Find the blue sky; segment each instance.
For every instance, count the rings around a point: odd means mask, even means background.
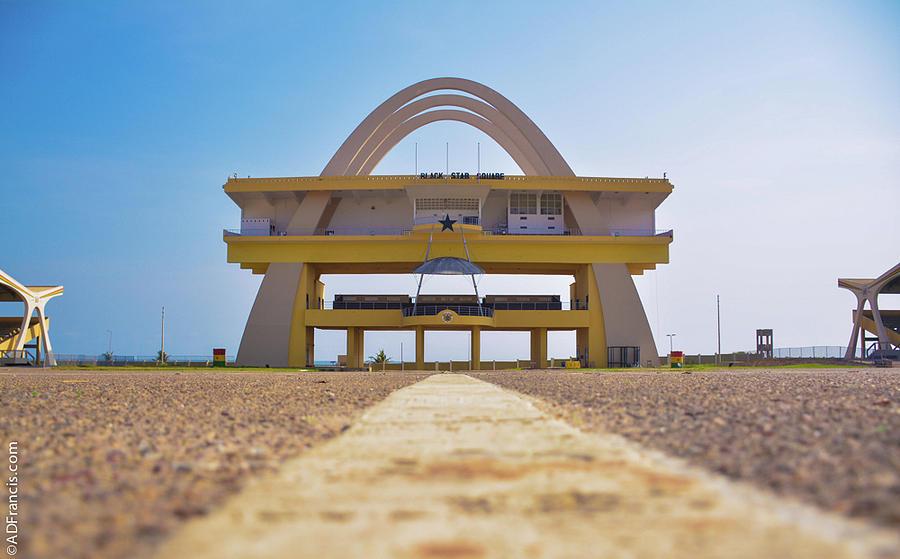
[[[658,226],[676,229],[669,264],[636,280],[661,349],[668,346],[664,333],[677,332],[677,345],[693,353],[715,349],[715,293],[722,295],[723,350],[752,348],[755,328],[774,327],[776,347],[847,343],[852,296],[836,287],[837,276],[876,276],[899,260],[900,164],[900,4],[893,2],[616,3],[430,2],[373,4],[268,2],[256,3],[0,2],[0,210],[5,241],[0,267],[25,283],[63,283],[67,292],[48,307],[58,353],[96,353],[106,349],[110,329],[116,354],[152,354],[158,349],[159,310],[167,307],[167,350],[174,354],[206,354],[214,346],[235,351],[260,279],[226,262],[221,230],[239,225],[239,210],[220,190],[227,175],[290,176],[318,174],[344,139],[368,112],[400,88],[433,76],[460,76],[482,82],[508,97],[537,123],[580,176],[669,176],[677,189],[658,211]],[[443,169],[445,141],[450,143],[451,166],[474,169],[476,141],[482,144],[482,168],[515,173],[513,161],[482,133],[456,123],[435,123],[406,138],[379,166],[377,173],[411,172],[413,143],[419,143],[419,168]],[[485,358],[526,355],[526,340],[485,345]],[[466,358],[452,336],[429,342],[430,357]],[[398,354],[399,337],[367,336],[366,350]],[[342,336],[323,335],[316,350],[320,359],[344,352]],[[565,277],[516,285],[523,291],[542,293],[566,285]],[[567,354],[567,337],[551,339],[551,352]],[[331,279],[332,293],[349,284],[345,278]],[[394,285],[405,291],[413,280],[399,277]]]

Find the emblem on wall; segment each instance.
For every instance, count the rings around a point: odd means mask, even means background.
[[[443,322],[447,323],[452,322],[453,318],[453,313],[450,311],[445,311],[441,314],[441,318]]]

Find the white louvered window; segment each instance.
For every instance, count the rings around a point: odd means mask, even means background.
[[[517,215],[533,215],[537,213],[537,195],[532,193],[514,192],[510,194],[510,199],[509,204],[510,214]]]
[[[417,212],[428,211],[446,211],[453,210],[478,212],[479,208],[479,198],[418,198],[416,201],[416,208]]]
[[[548,192],[541,193],[541,215],[562,215],[562,197],[560,193]]]

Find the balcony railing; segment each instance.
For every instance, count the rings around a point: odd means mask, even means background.
[[[414,306],[410,305],[403,309],[403,316],[433,316],[446,310],[450,310],[461,316],[478,316],[489,317],[493,316],[493,308],[475,305],[422,305]]]
[[[313,235],[318,236],[384,236],[411,235],[413,230],[409,228],[339,228],[325,229],[319,228],[314,231]],[[611,229],[608,236],[619,237],[673,237],[673,230],[625,229]],[[486,228],[481,231],[482,236],[507,236],[552,235],[545,232],[509,232],[505,226],[495,226],[497,227]],[[225,236],[288,236],[285,231],[277,231],[268,235],[261,235],[256,233],[248,234],[241,233],[240,229],[224,229]],[[582,231],[577,228],[566,228],[560,232],[551,234],[555,236],[582,236]]]
[[[404,310],[404,316],[412,316],[412,308],[416,305],[412,302],[364,301],[323,301],[319,303],[320,310]],[[529,311],[540,310],[588,310],[588,304],[583,301],[558,301],[548,302],[504,302],[482,303],[481,308],[495,310],[525,310]],[[425,314],[434,314],[446,309],[454,310],[458,307],[469,307],[478,308],[478,305],[441,304],[425,303],[417,306],[417,309],[432,309]],[[312,301],[309,308],[316,308],[316,302]],[[415,315],[424,315],[417,310]],[[480,316],[492,316],[492,314],[484,314]]]

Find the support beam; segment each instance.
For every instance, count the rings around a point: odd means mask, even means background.
[[[473,326],[471,329],[471,361],[470,366],[472,370],[481,370],[481,362],[480,349],[481,345],[480,341],[481,335],[481,327],[477,326]]]
[[[307,296],[314,302],[318,293],[317,278],[314,270],[300,262],[272,262],[268,266],[246,325],[236,360],[237,365],[302,367],[307,365],[307,328],[305,322],[305,312],[308,307]],[[286,229],[290,235],[313,235],[331,199],[331,192],[307,192]]]
[[[331,201],[331,192],[327,191],[309,191],[304,197],[291,219],[286,229],[287,235],[313,235],[320,221],[326,215],[326,209]]]
[[[313,344],[311,337],[312,329],[307,326],[306,321],[307,310],[315,307],[316,281],[316,274],[313,266],[305,263],[301,268],[301,272],[295,287],[296,291],[293,303],[293,309],[290,322],[288,364],[289,367],[304,367],[310,365],[309,360],[312,352],[309,346]]]
[[[534,363],[537,368],[547,368],[547,329],[542,327],[531,329],[531,351],[530,360]]]
[[[289,358],[291,339],[292,315],[295,308],[295,300],[303,267],[303,263],[271,263],[261,285],[247,321],[235,363],[240,366],[260,366],[285,367],[289,365]]]
[[[307,357],[306,364],[309,367],[313,367],[315,364],[315,327],[306,327],[306,344],[307,350],[306,359]]]
[[[423,326],[418,326],[415,328],[416,338],[415,363],[415,368],[420,371],[424,369],[425,334],[425,330]]]
[[[860,353],[860,358],[865,360],[866,356],[865,349],[866,351],[865,340],[866,332],[864,329],[860,329],[859,335]]]
[[[878,339],[878,348],[881,350],[888,350],[891,346],[888,339],[887,331],[883,323],[877,301],[878,293],[868,295],[869,303],[872,310],[874,323],[875,322]]]
[[[26,310],[20,330],[17,336],[15,344],[13,348],[15,351],[20,352],[24,350],[25,341],[32,316],[36,307],[32,302],[27,299],[24,300]]]
[[[862,357],[864,358],[865,350],[864,333],[860,336],[861,329],[860,327],[865,301],[860,292],[854,291],[858,303],[856,312],[853,316],[853,328],[848,345],[844,358],[846,360],[850,360],[854,358],[856,351],[857,338],[860,340],[862,348]]]
[[[570,288],[570,292],[574,292],[578,301],[582,304],[586,304],[589,318],[589,328],[576,328],[576,342],[578,357],[584,367],[596,367],[603,368],[607,366],[607,324],[604,303],[601,298],[598,286],[598,279],[594,273],[597,265],[587,265],[581,267],[576,271],[574,288]],[[635,345],[633,344],[620,344],[624,345]],[[642,344],[642,356],[644,352]]]
[[[358,327],[351,327],[347,329],[347,367],[353,369],[361,368],[364,360],[361,341],[364,335],[362,329]]]
[[[592,350],[589,358],[597,367],[605,367],[607,362],[606,345],[619,346],[640,346],[642,362],[650,361],[651,365],[658,365],[658,354],[646,314],[626,264],[608,263],[594,263],[592,267],[597,296],[591,295],[591,299],[602,305],[604,331],[603,336],[604,342],[602,351]],[[565,196],[567,205],[583,235],[610,235],[606,216],[598,209],[588,193],[566,191]]]
[[[44,346],[45,354],[45,358],[44,360],[45,366],[52,367],[56,367],[56,361],[52,351],[52,347],[50,341],[48,333],[47,320],[44,311],[44,304],[37,305],[37,310],[40,326],[40,336]],[[40,348],[40,342],[35,345]]]

